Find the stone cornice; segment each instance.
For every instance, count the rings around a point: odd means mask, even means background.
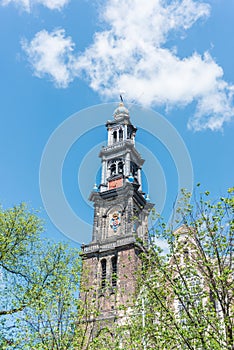
[[[86,256],[90,254],[106,252],[107,251],[118,249],[125,249],[129,248],[129,246],[133,245],[137,245],[135,236],[131,235],[127,236],[116,236],[112,237],[112,239],[104,241],[105,242],[91,242],[90,244],[84,245],[80,248],[82,248],[82,252],[81,254]]]
[[[133,184],[126,181],[126,178],[124,184],[122,187],[121,187],[101,192],[92,191],[89,198],[90,201],[96,202],[100,199],[104,199],[113,198],[118,196],[131,197],[135,197],[141,204],[141,205],[145,206],[147,202],[146,201],[142,193],[138,191],[139,185],[134,183]]]
[[[99,157],[104,159],[107,158],[109,159],[110,157],[115,156],[115,154],[119,152],[123,153],[130,151],[133,156],[133,158],[135,157],[137,161],[137,162],[141,167],[144,163],[144,160],[134,146],[134,142],[132,140],[128,139],[128,140],[117,142],[115,144],[108,146],[103,146],[99,154]]]

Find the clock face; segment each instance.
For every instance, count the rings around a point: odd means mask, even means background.
[[[109,190],[114,189],[120,187],[124,186],[123,185],[123,180],[124,179],[121,178],[117,179],[109,181],[108,186],[108,188]]]

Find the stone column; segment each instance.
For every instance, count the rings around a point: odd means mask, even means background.
[[[125,124],[124,127],[123,140],[127,140],[127,124]]]
[[[108,146],[112,144],[113,143],[112,140],[112,135],[111,128],[108,128]]]
[[[105,185],[106,184],[106,180],[107,166],[107,161],[103,159],[102,162],[102,173],[101,180],[101,184]],[[100,189],[102,193],[105,189],[105,187],[103,186],[101,186],[101,189]]]
[[[130,175],[130,154],[129,151],[126,155],[125,162],[125,175],[128,176]]]
[[[106,172],[105,183],[106,185],[107,181],[106,179],[110,177],[111,173],[110,175],[110,170],[108,166],[108,162],[106,162]]]
[[[139,186],[140,184],[139,191],[142,191],[142,185],[141,174],[141,170],[142,169],[138,168],[138,175],[137,175]]]
[[[93,230],[93,234],[92,241],[96,241],[97,237],[97,225],[99,217],[98,209],[96,205],[95,206],[94,211],[94,215]]]

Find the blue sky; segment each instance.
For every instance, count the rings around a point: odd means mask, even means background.
[[[24,201],[34,208],[41,209],[41,215],[46,221],[47,236],[60,240],[68,240],[69,232],[60,232],[48,217],[41,198],[39,182],[40,163],[45,145],[55,130],[72,115],[92,106],[90,113],[83,112],[76,114],[82,131],[81,136],[68,150],[61,170],[64,194],[75,215],[90,225],[92,224],[92,209],[87,199],[90,190],[98,177],[98,148],[105,143],[105,121],[111,117],[111,110],[117,105],[119,90],[124,91],[125,104],[130,108],[132,121],[139,127],[137,138],[141,151],[146,159],[145,190],[153,192],[152,199],[156,204],[164,190],[165,203],[162,211],[164,216],[169,216],[178,188],[178,173],[175,160],[167,148],[167,141],[161,142],[144,127],[148,110],[158,112],[184,141],[192,162],[194,174],[194,183],[201,182],[204,189],[209,189],[214,197],[224,194],[228,187],[233,186],[234,161],[233,156],[234,107],[233,103],[234,83],[233,57],[234,51],[234,2],[230,0],[193,1],[189,0],[166,1],[114,0],[103,1],[67,0],[3,0],[0,5],[1,75],[0,85],[1,93],[1,120],[0,139],[1,145],[0,200],[4,208]],[[98,118],[94,114],[100,112],[97,106],[107,103]],[[48,178],[53,182],[52,170],[48,167]],[[85,232],[91,232],[91,226],[86,225]]]

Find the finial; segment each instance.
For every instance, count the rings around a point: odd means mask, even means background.
[[[145,199],[148,203],[150,200],[149,194],[147,194],[145,195]]]
[[[132,172],[128,177],[128,182],[133,183],[134,181],[134,176],[133,178]]]
[[[97,192],[98,190],[97,184],[95,183],[93,187],[93,191]]]
[[[120,95],[120,99],[123,104],[123,98],[121,94]]]

